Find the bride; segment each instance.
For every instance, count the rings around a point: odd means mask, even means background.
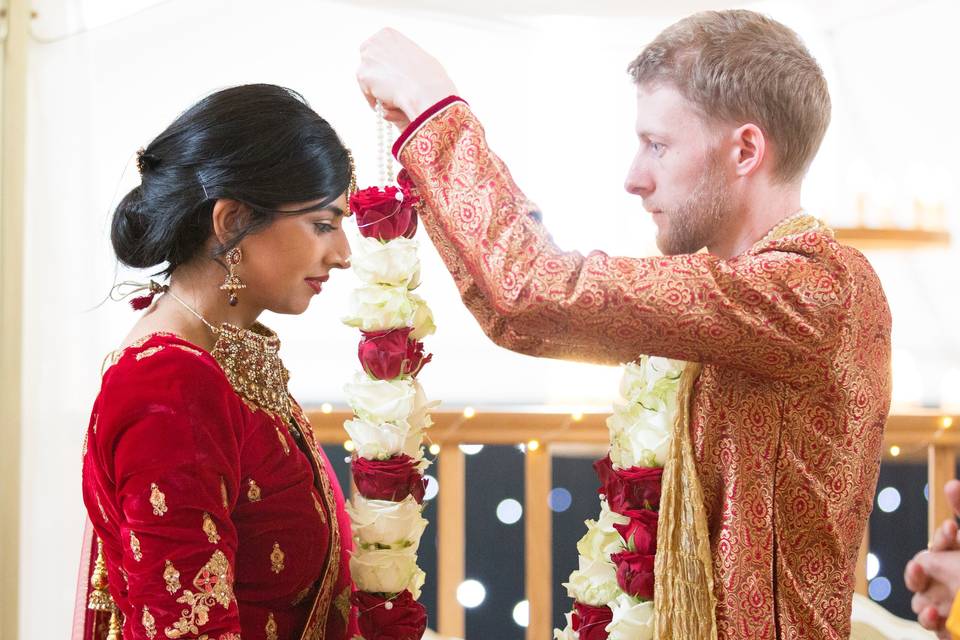
[[[135,308],[147,309],[108,361],[86,434],[83,458],[83,496],[90,520],[73,638],[100,639],[121,626],[124,640],[199,637],[211,640],[301,638],[340,640],[355,634],[347,559],[351,538],[342,492],[303,412],[287,391],[288,373],[278,355],[279,338],[256,320],[264,310],[287,314],[302,314],[334,270],[349,267],[350,249],[341,226],[354,180],[351,156],[330,125],[291,90],[271,85],[246,85],[215,92],[187,110],[137,155],[142,182],[125,197],[114,212],[111,237],[118,260],[132,268],[160,268],[167,284],[152,283],[147,294],[133,300]]]

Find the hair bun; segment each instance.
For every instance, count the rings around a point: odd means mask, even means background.
[[[150,228],[150,217],[144,206],[142,186],[137,186],[126,195],[118,205],[114,213],[111,226],[111,242],[118,259],[127,266],[138,268],[148,268],[163,262],[162,252],[151,246],[148,240]]]

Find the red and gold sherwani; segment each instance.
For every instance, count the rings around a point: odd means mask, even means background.
[[[210,353],[172,334],[153,334],[115,355],[94,406],[84,446],[83,497],[96,537],[101,541],[111,597],[122,614],[123,640],[198,638],[224,640],[343,640],[353,637],[355,629],[348,564],[351,535],[341,493],[328,462],[314,440],[308,420],[286,391],[287,373],[278,357],[279,340],[261,324],[245,331],[226,324],[219,331],[216,346]],[[74,638],[102,639],[105,616],[88,615],[75,623]],[[90,557],[82,572],[81,606],[90,596],[89,577],[96,569],[97,543],[89,544]]]
[[[838,244],[822,226],[775,235],[729,261],[710,254],[633,258],[560,251],[552,242],[536,209],[514,183],[504,163],[488,149],[482,126],[464,102],[450,97],[424,113],[404,132],[394,149],[425,201],[421,219],[456,281],[464,301],[496,344],[525,354],[617,364],[648,354],[703,364],[690,400],[690,438],[703,495],[712,561],[717,635],[722,639],[848,639],[856,557],[871,508],[880,462],[882,435],[890,399],[890,313],[880,284],[868,261],[854,249]]]

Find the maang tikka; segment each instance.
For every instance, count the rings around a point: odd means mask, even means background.
[[[242,259],[242,254],[239,247],[235,247],[228,252],[225,257],[228,269],[228,273],[223,284],[220,286],[220,290],[228,291],[228,302],[230,306],[236,306],[238,302],[237,290],[246,288],[246,286],[235,273],[235,269]]]

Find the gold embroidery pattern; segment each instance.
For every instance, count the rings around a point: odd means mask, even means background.
[[[336,597],[334,605],[341,615],[346,624],[349,620],[351,609],[351,604],[350,600],[351,596],[351,587],[345,587],[341,593]]]
[[[327,518],[325,513],[316,496],[312,494],[312,496],[315,508],[320,517],[322,522],[325,524],[327,523]]]
[[[166,584],[166,589],[171,595],[181,588],[180,577],[180,573],[174,566],[170,560],[166,560],[163,575],[164,580]]]
[[[341,539],[340,528],[336,521],[336,499],[327,468],[322,465],[322,457],[317,454],[316,440],[310,422],[305,420],[299,422],[304,435],[313,445],[310,457],[322,490],[321,496],[333,521],[330,527],[330,541],[327,552],[326,567],[317,594],[314,599],[306,627],[305,637],[316,638],[320,637],[320,631],[324,628],[334,597],[334,589],[340,578],[341,564]],[[295,400],[291,399],[291,406],[299,408]],[[302,411],[298,415],[303,416]]]
[[[148,608],[144,605],[143,609],[141,621],[146,633],[147,638],[152,640],[156,635],[157,632],[155,620]]]
[[[196,349],[189,347],[185,345],[177,344],[173,344],[169,346],[171,346],[192,354],[196,356],[202,356],[202,352]]]
[[[151,489],[150,502],[153,507],[153,513],[157,516],[163,516],[168,510],[165,500],[165,495],[158,487],[156,483],[151,483]]]
[[[231,385],[238,394],[268,412],[286,418],[290,417],[290,403],[287,387],[289,375],[279,356],[280,340],[274,332],[257,322],[248,331],[227,323],[223,323],[219,329],[217,340],[211,354],[220,365]]]
[[[135,533],[131,530],[129,535],[130,547],[132,551],[133,555],[135,561],[140,562],[142,559],[142,555],[140,542]]]
[[[92,430],[95,435],[97,433],[98,421],[98,415],[95,415],[93,421]]]
[[[135,358],[138,362],[146,358],[150,357],[163,350],[164,348],[161,344],[144,350],[136,354]]]
[[[110,523],[106,513],[101,501],[100,502],[99,494],[96,497],[97,504],[101,515],[105,523]]]
[[[219,542],[221,538],[218,533],[216,525],[211,517],[208,513],[204,512],[202,529],[207,536],[208,540],[211,544],[215,544]]]
[[[278,426],[274,425],[279,440],[283,448],[286,455],[290,455],[290,448],[285,437],[282,432]]]
[[[312,584],[299,592],[291,603],[291,606],[295,607],[301,604],[310,594],[314,587]]]
[[[229,504],[228,493],[224,478],[221,475],[220,484],[222,502],[224,509],[227,510],[229,509]]]
[[[261,489],[252,478],[248,480],[249,488],[247,494],[248,500],[251,502],[256,502],[260,501],[261,497]]]
[[[221,550],[217,550],[194,578],[193,585],[197,591],[185,590],[176,602],[190,607],[182,610],[180,619],[170,627],[165,629],[165,634],[168,638],[175,639],[190,634],[195,635],[199,633],[199,627],[205,625],[209,620],[209,610],[218,603],[226,610],[235,599],[232,587],[232,577],[228,560]]]
[[[278,574],[284,570],[285,566],[284,562],[285,558],[285,553],[280,549],[279,545],[276,541],[273,546],[273,549],[270,555],[271,564],[271,568],[274,573]]]
[[[82,448],[82,458],[85,458],[88,452],[89,429],[87,432],[85,432]]]
[[[270,612],[265,626],[265,632],[267,640],[278,640],[278,627],[272,612]]]

